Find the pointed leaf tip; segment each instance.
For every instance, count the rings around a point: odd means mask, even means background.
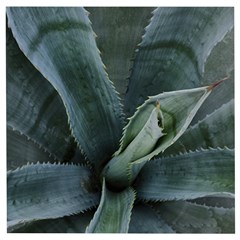
[[[224,77],[223,79],[219,80],[216,82],[215,82],[208,87],[207,90],[208,91],[212,91],[215,87],[219,85],[226,80],[229,79],[229,76]]]

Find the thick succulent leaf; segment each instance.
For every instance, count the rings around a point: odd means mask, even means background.
[[[62,99],[67,111],[72,132],[74,136],[90,160],[94,161],[99,160],[97,164],[101,164],[105,161],[108,160],[118,145],[122,127],[121,122],[121,112],[119,100],[115,91],[107,76],[97,48],[93,31],[85,9],[81,8],[18,8],[7,8],[9,24],[20,48],[33,64],[54,87],[58,92]],[[91,144],[88,143],[91,138]]]
[[[225,208],[234,208],[235,206],[235,195],[231,193],[218,193],[216,194],[208,195],[204,197],[191,200],[191,202],[196,203],[200,205],[204,205],[212,207]]]
[[[129,185],[136,177],[139,172],[146,162],[159,153],[164,151],[178,139],[185,131],[189,125],[192,119],[204,101],[209,95],[213,86],[212,86],[164,93],[151,97],[141,106],[138,109],[125,128],[121,142],[120,149],[115,153],[115,157],[106,165],[104,172],[107,181],[111,184],[120,188]]]
[[[14,131],[9,128],[7,128],[7,168],[8,170],[12,169],[16,169],[17,167],[25,165],[29,162],[33,162],[36,163],[40,160],[43,162],[53,162],[55,161],[54,157],[50,156],[48,152],[44,152],[44,150],[39,148],[39,146],[30,140],[28,140],[26,136],[22,135],[21,135],[15,131]]]
[[[135,193],[132,188],[128,188],[121,192],[112,192],[108,190],[104,179],[103,184],[102,194],[100,204],[92,220],[86,230],[87,233],[127,233],[128,231],[131,214],[135,197]]]
[[[159,213],[159,214],[167,223],[172,225],[174,230],[179,233],[234,233],[234,213],[235,213],[234,209],[227,209],[221,208],[209,207],[188,202],[184,201],[176,201],[174,202],[168,202],[155,204],[155,208]]]
[[[221,233],[235,233],[235,209],[233,208],[229,209],[221,208],[211,208],[211,211],[212,209],[214,219],[217,221],[218,226],[221,230]]]
[[[225,149],[212,149],[210,150],[205,150],[187,153],[175,156],[154,160],[149,162],[145,165],[137,179],[136,185],[136,189],[138,193],[138,197],[142,199],[149,200],[167,201],[168,200],[181,200],[192,199],[220,192],[234,192],[234,154],[233,150]]]
[[[23,54],[19,48],[9,28],[7,30],[7,47],[6,51],[7,69],[7,124],[30,138],[36,143],[60,160],[67,159],[71,159],[75,154],[77,146],[76,145],[69,129],[66,111],[61,99],[56,91],[52,86],[36,69]]]
[[[78,213],[97,205],[99,200],[99,192],[94,184],[93,184],[91,172],[87,167],[72,165],[48,164],[35,164],[27,165],[13,171],[8,172],[7,202],[8,206],[8,225],[12,226],[21,222],[26,222],[40,219],[57,218]]]
[[[101,56],[103,61],[106,66],[109,77],[113,82],[123,101],[128,83],[129,71],[132,66],[132,62],[131,60],[134,56],[135,48],[140,41],[143,34],[144,27],[148,24],[148,21],[154,8],[146,7],[88,7],[87,9],[90,13],[89,17],[92,23],[94,31],[97,34],[98,38],[96,39],[98,47],[101,52]]]
[[[205,66],[205,70],[204,77],[202,81],[202,85],[207,85],[211,83],[215,79],[220,79],[224,76],[228,76],[230,78],[221,84],[218,91],[213,91],[210,98],[206,100],[194,118],[191,124],[192,125],[196,124],[199,120],[201,120],[205,118],[207,114],[214,112],[218,108],[219,108],[224,104],[228,102],[234,98],[234,28],[228,33],[226,34],[222,41],[218,43],[209,56],[206,62]]]
[[[20,132],[14,131],[8,127],[7,130],[7,170],[13,170],[29,163],[35,163],[39,162],[42,163],[46,162],[55,163],[56,161],[55,155],[50,153],[45,149],[35,142],[34,142],[23,134],[18,133]],[[69,147],[59,162],[64,163],[87,164],[87,160],[85,158],[81,153],[79,149],[71,148],[70,144]],[[76,146],[74,143],[72,146]]]
[[[67,216],[62,218],[52,219],[40,220],[28,223],[23,224],[18,228],[10,228],[9,227],[8,232],[19,233],[84,233],[87,226],[91,220],[94,214],[94,210],[89,210],[86,212],[82,213],[71,216]]]
[[[201,79],[204,68],[204,64],[211,50],[225,35],[233,26],[233,8],[224,8],[216,7],[212,8],[206,7],[188,8],[158,8],[154,13],[152,20],[148,27],[140,45],[138,51],[133,67],[125,102],[125,110],[127,114],[132,115],[136,107],[143,103],[149,95],[154,95],[160,92],[191,88],[201,86]]]
[[[219,147],[223,147],[234,148],[234,102],[233,100],[223,105],[218,109],[196,124],[188,129],[176,143],[166,150],[165,155],[175,154],[181,152],[203,148],[207,148],[211,147],[214,148]]]
[[[129,233],[173,233],[175,232],[158,214],[150,207],[144,204],[136,204],[138,205],[134,206],[131,218],[131,220],[129,228]]]

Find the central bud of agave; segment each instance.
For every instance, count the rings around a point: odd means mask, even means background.
[[[108,163],[103,170],[102,175],[105,179],[107,184],[115,190],[121,190],[131,185],[136,178],[143,166],[151,159],[155,156],[164,151],[174,143],[185,132],[196,113],[213,89],[227,78],[225,78],[209,86],[202,87],[168,92],[164,92],[158,95],[152,96],[141,105],[130,119],[124,130],[119,149]]]
[[[161,137],[165,135],[165,133],[163,133],[164,123],[163,115],[160,108],[160,102],[156,101],[155,103],[150,104],[148,108],[144,111],[137,111],[135,115],[129,119],[129,124],[126,126],[123,137],[121,141],[120,149],[114,154],[114,156],[105,167],[102,174],[109,186],[117,190],[120,190],[131,185],[140,170],[138,172],[138,168],[141,167],[141,163],[135,170],[133,164],[139,161],[139,164],[143,160],[148,160],[151,158],[149,155],[154,149],[157,143]],[[137,122],[135,116],[138,114]]]

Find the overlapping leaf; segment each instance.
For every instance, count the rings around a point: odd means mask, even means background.
[[[213,147],[213,148],[220,147],[225,147],[234,148],[234,102],[235,101],[231,100],[205,118],[189,128],[176,143],[169,148],[164,154],[168,155],[180,152],[184,152],[190,150]]]
[[[209,95],[214,85],[210,87],[202,87],[200,88],[168,92],[151,97],[142,105],[130,120],[125,129],[119,150],[115,154],[114,158],[108,163],[104,170],[104,174],[108,182],[116,187],[121,188],[125,187],[132,183],[143,166],[149,160],[154,156],[164,151],[178,139],[185,131],[189,125],[192,119],[204,101]],[[156,107],[156,102],[160,102],[160,112],[155,112],[159,106]],[[151,148],[147,145],[152,144]],[[135,154],[141,152],[141,155]],[[159,140],[155,138],[159,136]],[[145,154],[141,151],[146,151]],[[159,134],[156,133],[158,129]]]
[[[111,155],[116,150],[121,133],[121,110],[118,97],[112,85],[107,76],[97,48],[93,32],[86,11],[82,8],[15,8],[7,8],[9,24],[20,48],[33,64],[54,87],[58,92],[61,97],[66,108],[73,134],[89,159],[95,162],[98,158],[97,166],[103,164]]]
[[[137,204],[133,209],[131,220],[129,228],[129,233],[173,233],[175,232],[152,208],[142,203],[141,204]]]
[[[230,78],[219,86],[218,91],[214,91],[211,95],[211,97],[207,99],[194,118],[191,124],[192,125],[205,118],[207,114],[209,114],[213,112],[224,104],[230,101],[234,98],[234,29],[227,33],[221,42],[220,42],[214,47],[205,64],[205,70],[204,75],[202,81],[202,85],[207,85],[211,83],[215,79],[220,79],[226,76]]]
[[[197,87],[201,85],[201,79],[206,59],[212,49],[224,36],[233,26],[233,8],[209,8],[205,7],[191,8],[178,8],[159,8],[155,11],[150,24],[146,29],[146,32],[140,45],[138,51],[133,67],[125,102],[125,110],[129,116],[133,114],[136,108],[146,100],[147,96],[155,95],[164,91],[170,91]]]
[[[116,149],[121,129],[121,111],[118,99],[104,70],[86,12],[80,8],[12,8],[7,10],[10,25],[21,49],[60,94],[67,111],[73,134],[90,160],[97,159],[97,170],[108,160]],[[137,205],[134,210],[133,205],[135,197],[134,191],[130,188],[118,193],[108,190],[104,181],[101,202],[86,232],[127,232],[129,227],[130,232],[212,232],[234,232],[234,221],[233,194],[220,193],[223,191],[234,192],[234,168],[233,151],[228,149],[212,149],[204,151],[191,152],[178,156],[173,156],[148,163],[144,168],[136,185],[140,189],[139,198],[147,200],[191,199],[191,202],[179,201],[153,204],[155,211],[143,205]],[[156,10],[139,47],[132,74],[126,100],[126,111],[129,115],[149,96],[164,91],[196,87],[200,85],[205,60],[216,43],[233,27],[233,8],[163,8]],[[157,154],[164,151],[183,134],[201,105],[210,93],[213,86],[194,90],[184,90],[185,95],[170,93],[165,93],[152,97],[140,107],[125,129],[119,150],[114,155],[115,160],[128,151],[121,161],[110,161],[105,173],[108,183],[112,182],[116,186],[125,187],[131,184],[147,161]],[[56,218],[85,210],[97,204],[99,199],[98,191],[90,173],[85,167],[42,164],[35,164],[8,173],[9,181],[8,208],[9,226],[18,226],[24,221],[49,218]],[[166,154],[174,153],[202,147],[233,146],[233,100],[187,131],[180,140],[167,150]],[[138,38],[137,34],[128,48],[118,49],[114,43],[106,50],[104,43],[99,41],[103,56],[112,77],[117,83],[123,97],[126,69],[122,81],[119,80],[119,71],[129,65],[129,58],[134,41]],[[56,220],[41,220],[37,226],[52,224],[46,231],[68,231],[70,230],[64,219]],[[154,126],[150,131],[161,133],[156,141],[147,141],[146,134],[140,135],[147,125]],[[21,100],[9,102],[28,109],[27,100],[22,97],[25,90],[30,91],[28,86],[17,97]],[[233,93],[229,89],[219,102],[217,99],[209,102],[214,104],[198,116],[202,115],[215,107],[217,100],[219,105]],[[38,126],[46,124],[42,119],[50,119],[50,115],[40,111],[40,115],[36,122]],[[52,109],[55,97],[48,99],[48,94],[42,100],[42,107],[49,103]],[[121,58],[111,57],[115,51],[122,56],[127,55],[127,62]],[[20,110],[18,119],[29,118],[33,111],[24,115]],[[11,89],[12,93],[21,86],[21,81]],[[71,224],[70,231],[79,231],[83,227],[77,228]],[[117,33],[122,30],[109,25],[109,33],[111,28]],[[76,218],[76,222],[86,224],[85,217],[83,220]],[[145,218],[146,224],[142,225],[138,218]],[[119,17],[121,13],[116,11],[115,18],[122,21]],[[156,111],[156,101],[160,103],[161,108]],[[29,104],[40,99],[32,97]],[[65,151],[65,144],[61,152],[72,152],[72,149]],[[101,30],[101,22],[94,23]],[[100,37],[110,36],[106,31]],[[129,224],[133,207],[132,224]],[[129,36],[123,33],[124,40]],[[58,229],[64,224],[66,228]],[[141,22],[145,22],[145,14]],[[104,14],[103,18],[111,16]],[[110,37],[115,39],[117,34]],[[134,11],[133,16],[139,14]]]
[[[100,204],[92,220],[86,230],[87,233],[127,233],[128,231],[131,214],[132,209],[135,198],[135,194],[132,188],[128,188],[121,192],[112,192],[107,189],[104,179],[102,193]]]
[[[148,23],[151,16],[151,12],[155,8],[149,7],[88,7],[87,9],[90,13],[89,17],[92,23],[94,31],[97,35],[97,44],[100,51],[103,62],[106,66],[109,77],[113,82],[117,90],[120,94],[121,99],[123,100],[125,96],[128,83],[129,71],[132,66],[131,60],[134,56],[134,52],[137,45],[141,40],[141,36],[143,35],[144,28]]]
[[[168,223],[172,225],[175,230],[179,233],[235,233],[234,214],[234,209],[227,209],[221,208],[211,207],[195,204],[189,202],[183,201],[176,201],[172,202],[160,203],[155,205],[155,209],[158,211],[160,216]],[[226,224],[223,223],[226,221]]]
[[[147,200],[167,201],[170,200],[180,200],[193,199],[220,192],[229,192],[234,193],[234,151],[227,149],[212,149],[188,153],[150,161],[145,165],[137,179],[136,186],[139,198]]]
[[[99,192],[92,180],[91,171],[86,167],[72,165],[42,164],[37,164],[25,165],[21,168],[8,172],[8,186],[7,190],[8,196],[7,202],[8,206],[8,225],[12,226],[18,223],[41,219],[57,218],[74,214],[84,211],[98,204],[99,198]]]
[[[41,150],[38,145],[34,144],[31,140],[29,140],[23,135],[21,135],[8,128],[7,131],[7,169],[10,170],[16,169],[17,167],[25,165],[29,162],[33,163],[37,163],[40,159],[43,162],[55,162],[55,160],[53,156],[49,156],[49,152],[44,152],[42,148]]]
[[[35,68],[22,53],[12,35],[10,29],[7,29],[7,108],[7,125],[29,137],[35,142],[59,160],[66,158],[69,160],[74,156],[77,147],[71,135],[68,124],[66,112],[61,99],[56,91],[52,86]]]
[[[87,226],[91,220],[94,214],[94,210],[89,210],[86,212],[82,213],[71,216],[67,216],[62,218],[52,219],[41,220],[28,223],[22,224],[17,228],[14,226],[13,228],[9,228],[7,232],[20,233],[72,233],[84,233]]]

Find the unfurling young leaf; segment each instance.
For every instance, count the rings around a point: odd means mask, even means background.
[[[115,154],[112,160],[108,163],[103,172],[108,182],[120,189],[130,185],[134,180],[139,172],[146,162],[156,155],[162,152],[175,142],[185,131],[196,113],[202,104],[209,95],[214,87],[218,85],[223,80],[206,87],[184,90],[163,93],[149,98],[142,106],[140,106],[125,128],[119,149]]]

